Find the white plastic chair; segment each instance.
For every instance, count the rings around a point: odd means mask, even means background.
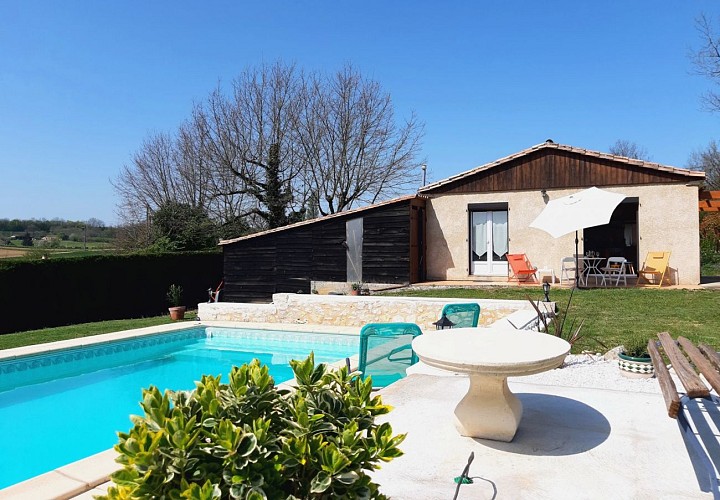
[[[606,285],[606,279],[608,283],[612,284],[613,276],[615,279],[615,286],[619,286],[621,278],[624,285],[627,286],[626,271],[627,260],[623,257],[608,257],[606,267],[602,268],[603,273],[602,286]]]
[[[577,269],[576,268],[575,257],[565,257],[561,259],[560,282],[561,286],[563,283],[563,277],[569,281],[574,281],[576,278]],[[572,279],[569,275],[570,271],[573,274]]]

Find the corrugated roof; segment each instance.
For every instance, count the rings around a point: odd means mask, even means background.
[[[562,151],[570,152],[602,159],[625,163],[639,167],[660,171],[665,171],[693,178],[705,179],[705,172],[664,165],[658,163],[641,160],[565,145],[547,141],[542,143],[505,157],[464,172],[427,185],[419,189],[419,193],[427,192],[439,187],[476,174],[496,167],[510,161],[543,149],[554,149]]]
[[[411,200],[419,196],[414,194],[393,199],[367,206],[340,212],[317,218],[299,222],[284,226],[259,232],[236,238],[220,241],[218,245],[225,245],[257,237],[290,229],[336,218],[342,217],[359,213],[380,207]]]

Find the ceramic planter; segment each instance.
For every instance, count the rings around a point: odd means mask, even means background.
[[[634,357],[619,353],[618,356],[618,365],[622,375],[632,378],[650,378],[654,376],[654,369],[651,358],[647,357]]]
[[[186,306],[180,306],[176,307],[171,307],[168,309],[170,314],[171,319],[175,321],[184,319],[185,312],[186,310]]]

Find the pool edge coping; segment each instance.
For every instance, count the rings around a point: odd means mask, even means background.
[[[94,335],[38,344],[0,350],[0,361],[12,360],[21,357],[46,353],[116,341],[142,337],[197,327],[213,327],[246,328],[268,330],[289,330],[301,332],[332,333],[347,335],[359,334],[360,327],[350,327],[286,323],[261,323],[218,321],[192,321],[175,324],[168,324]]]
[[[39,498],[69,499],[90,491],[110,481],[110,475],[121,468],[115,460],[117,453],[113,447],[47,472],[0,489],[0,498],[9,498],[33,500]],[[44,353],[169,332],[196,327],[214,327],[251,328],[267,330],[280,330],[287,329],[301,332],[324,333],[333,333],[345,335],[359,335],[360,327],[344,327],[308,324],[256,323],[221,321],[194,321],[177,324],[161,325],[79,338],[8,349],[0,351],[0,361],[16,359],[20,357]],[[352,369],[357,369],[358,354],[350,357]],[[278,387],[292,388],[294,379],[278,384]],[[329,365],[335,368],[343,367],[346,363],[342,360]]]

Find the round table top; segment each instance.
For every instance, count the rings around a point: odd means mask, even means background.
[[[549,334],[508,328],[458,328],[426,333],[415,338],[412,343],[412,347],[420,360],[431,366],[451,371],[503,376],[520,376],[543,372],[560,366],[571,347],[567,341]]]

